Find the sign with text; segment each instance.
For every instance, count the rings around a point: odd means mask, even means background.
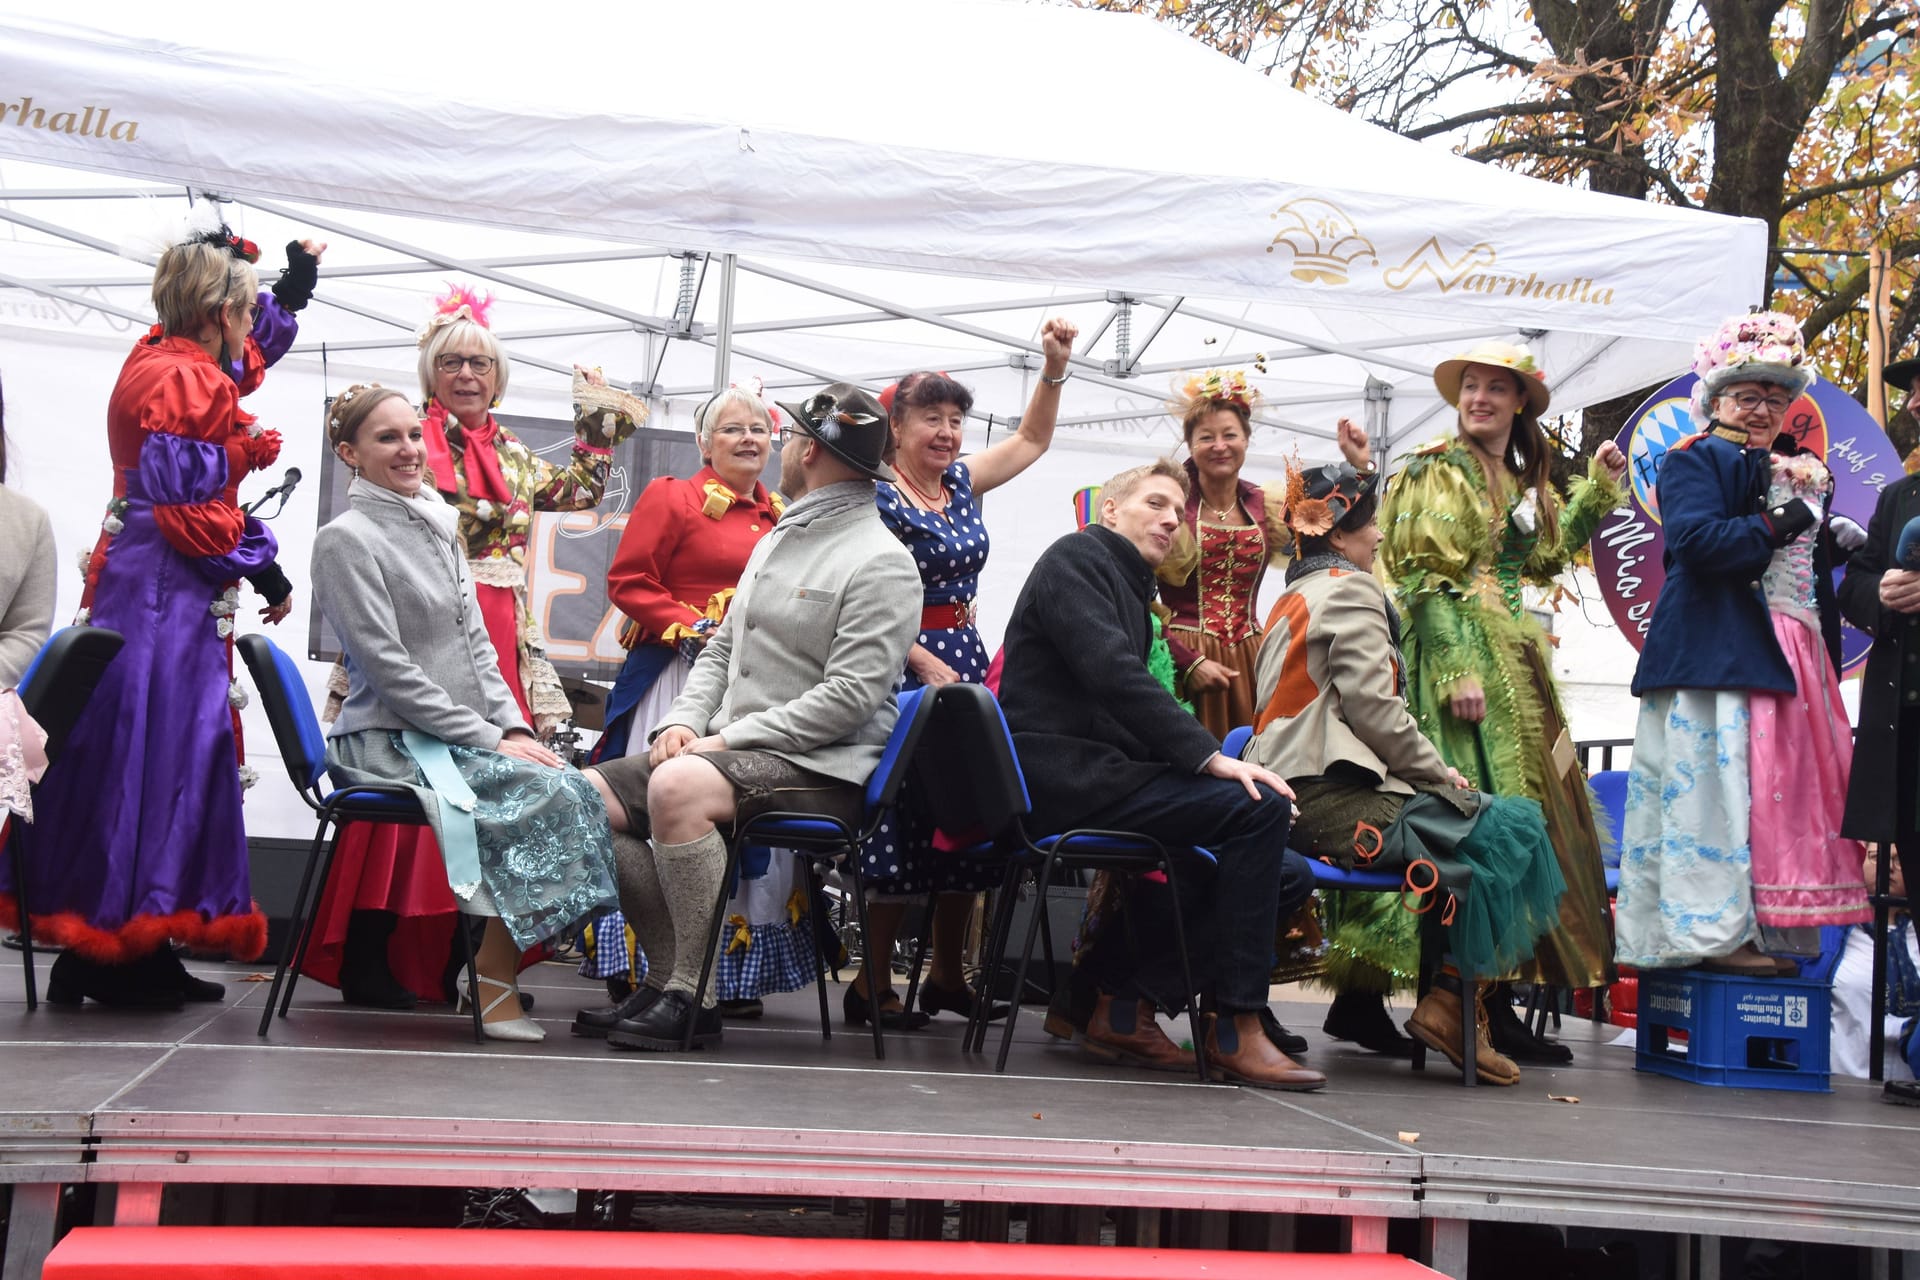
[[[547,655],[560,675],[612,682],[626,657],[617,640],[622,616],[608,603],[606,577],[636,498],[648,482],[660,475],[690,476],[702,465],[692,434],[644,428],[615,448],[605,493],[599,507],[578,512],[537,512],[529,532],[526,560],[530,609],[547,637]],[[575,437],[571,421],[496,413],[494,417],[537,455],[556,466],[569,466]],[[323,447],[318,520],[322,526],[347,507],[348,469]],[[340,656],[338,640],[315,608],[310,611],[308,649],[310,658],[332,662]]]
[[[1636,649],[1641,647],[1664,579],[1662,523],[1656,493],[1657,474],[1665,454],[1677,441],[1697,431],[1687,409],[1696,378],[1691,372],[1659,389],[1638,408],[1621,430],[1616,442],[1629,458],[1629,502],[1602,522],[1590,543],[1599,585],[1613,619]],[[1874,418],[1844,392],[1822,380],[1790,408],[1783,430],[1824,460],[1836,479],[1831,511],[1867,526],[1882,488],[1905,475],[1900,456]],[[1872,638],[1847,626],[1842,635],[1843,675],[1863,662]]]

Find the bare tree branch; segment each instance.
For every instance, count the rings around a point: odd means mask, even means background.
[[[1852,179],[1842,180],[1804,189],[1788,197],[1782,205],[1783,212],[1803,207],[1816,201],[1831,196],[1885,185],[1906,174],[1920,171],[1920,161],[1913,161],[1882,173],[1865,175]]]

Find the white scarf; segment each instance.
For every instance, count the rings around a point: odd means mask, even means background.
[[[464,555],[457,539],[459,511],[445,502],[438,492],[424,485],[412,496],[404,495],[357,476],[350,481],[347,492],[349,502],[375,502],[397,506],[410,517],[427,523],[441,540],[448,542]]]

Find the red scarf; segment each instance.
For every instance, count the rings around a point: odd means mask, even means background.
[[[455,428],[461,432],[468,493],[471,498],[490,500],[503,507],[511,501],[511,493],[500,467],[495,445],[499,427],[489,413],[483,426],[478,428],[464,428],[455,420]],[[444,406],[431,404],[422,422],[428,465],[433,474],[436,487],[448,494],[456,493],[456,467],[452,456],[447,429],[448,413]]]

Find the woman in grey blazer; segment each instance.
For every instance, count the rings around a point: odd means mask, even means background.
[[[415,787],[446,861],[448,880],[463,913],[488,917],[477,963],[485,1032],[498,1040],[539,1040],[545,1032],[524,1015],[514,977],[521,952],[578,920],[615,906],[610,832],[627,824],[623,809],[613,814],[595,786],[539,743],[505,684],[479,611],[465,555],[456,540],[457,514],[427,482],[421,424],[405,397],[394,389],[356,385],[336,399],[328,412],[328,440],[354,472],[347,510],[317,533],[312,566],[314,597],[341,641],[350,690],[328,737],[329,772],[336,784],[383,782]]]

